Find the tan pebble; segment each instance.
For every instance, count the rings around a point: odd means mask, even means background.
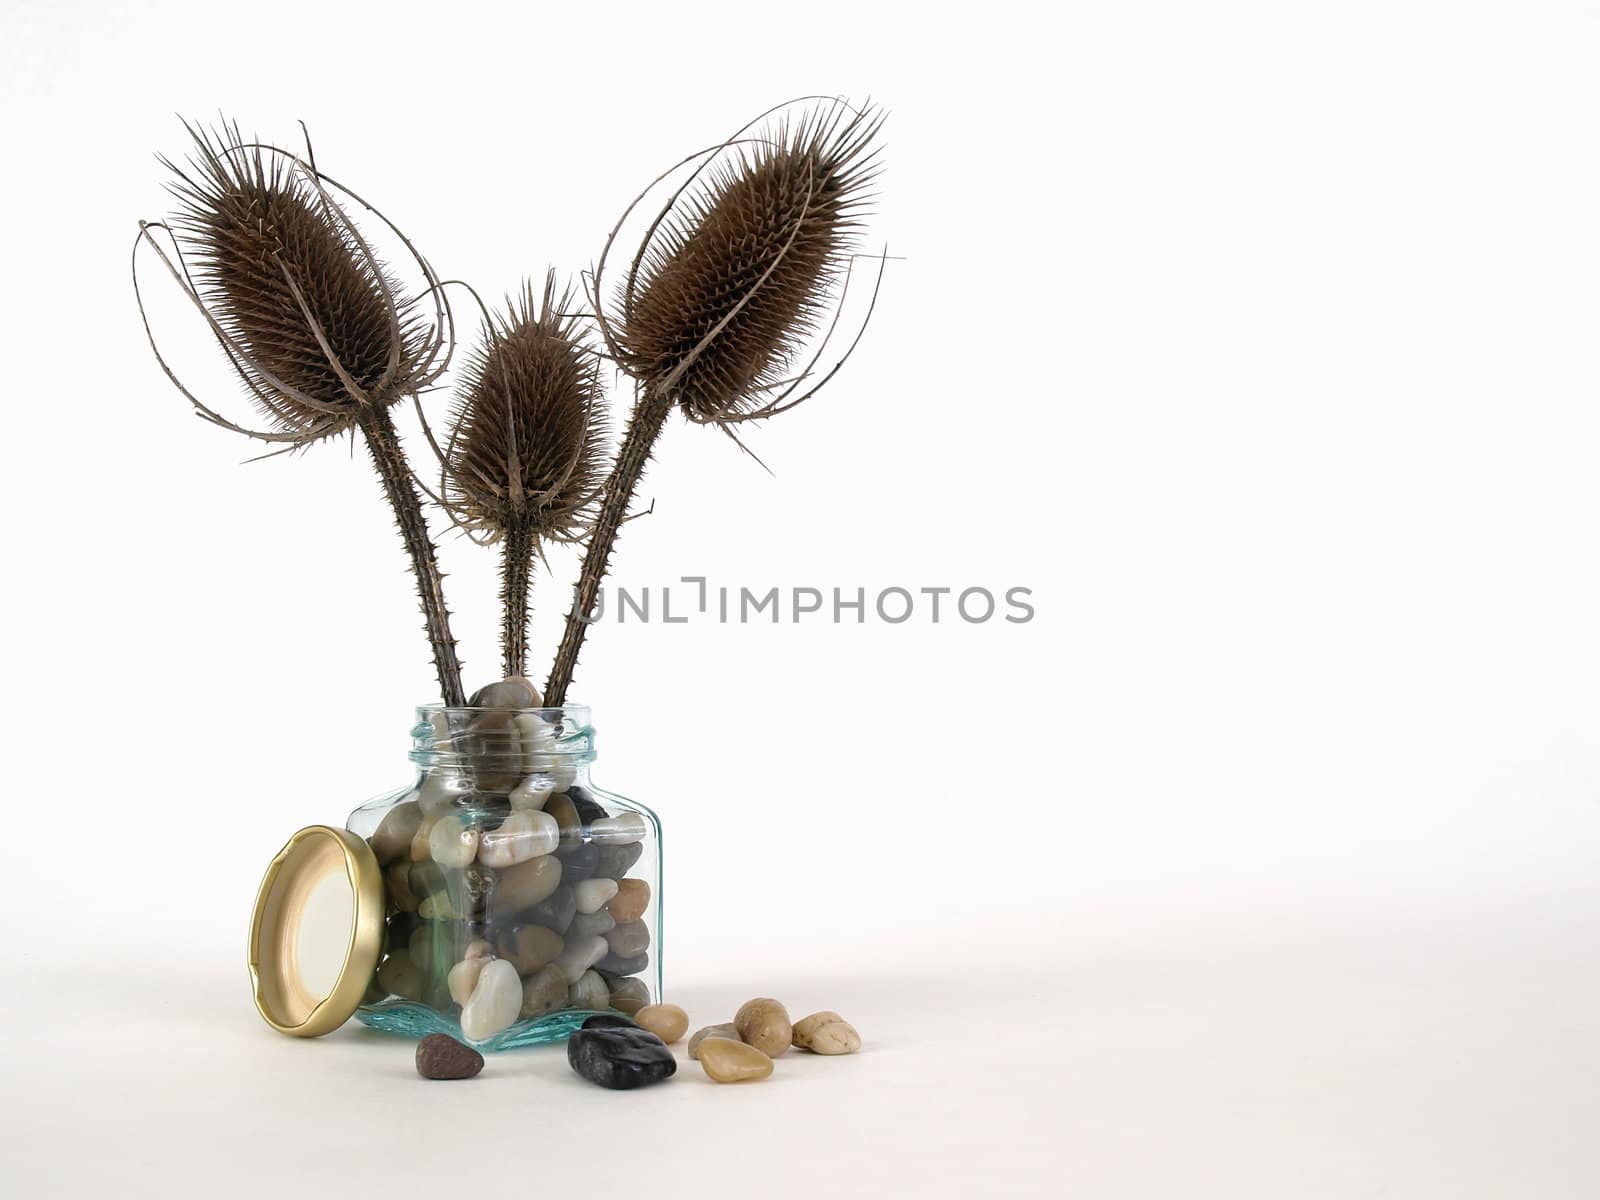
[[[625,924],[640,919],[648,906],[650,898],[650,887],[645,881],[637,879],[624,879],[618,882],[616,894],[610,900],[606,906],[618,925]]]
[[[784,1005],[772,998],[757,998],[746,1002],[736,1013],[734,1024],[742,1040],[773,1059],[781,1055],[791,1046],[793,1029]]]
[[[650,1003],[650,995],[647,985],[637,978],[629,977],[617,980],[612,988],[610,996],[610,1006],[619,1011],[632,1015]]]
[[[380,864],[385,866],[402,858],[409,858],[410,847],[423,817],[420,807],[415,801],[408,801],[394,807],[384,816],[370,839],[370,844]]]
[[[564,938],[542,925],[530,924],[502,932],[498,940],[499,955],[512,962],[520,974],[527,975],[554,961],[564,950]]]
[[[682,1038],[688,1029],[688,1016],[684,1009],[675,1004],[665,1003],[642,1007],[635,1013],[633,1018],[638,1025],[657,1035],[664,1043],[671,1044]]]
[[[811,1015],[796,1023],[793,1028],[792,1041],[795,1046],[822,1055],[839,1055],[853,1053],[859,1050],[861,1045],[860,1037],[854,1028],[835,1012],[823,1011]]]
[[[707,1076],[717,1083],[735,1083],[765,1079],[773,1073],[773,1060],[755,1047],[742,1042],[720,1037],[707,1037],[698,1046],[698,1058]]]
[[[708,1038],[716,1037],[739,1041],[739,1036],[732,1022],[704,1027],[699,1030],[690,1038],[687,1048],[687,1052],[690,1059],[699,1059],[699,1045]]]

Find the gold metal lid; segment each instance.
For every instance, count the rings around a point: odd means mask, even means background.
[[[384,890],[382,870],[366,841],[345,830],[319,825],[299,830],[275,857],[264,875],[255,904],[249,950],[249,965],[257,1010],[274,1029],[293,1036],[317,1037],[336,1029],[355,1013],[371,981],[380,955],[384,932]],[[328,925],[334,926],[332,937],[343,941],[343,958],[331,980],[315,980],[315,964],[306,963],[304,935],[329,941]],[[348,939],[342,925],[348,912]],[[336,958],[338,944],[330,946]]]

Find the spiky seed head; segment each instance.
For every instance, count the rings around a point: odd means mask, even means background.
[[[439,353],[439,337],[384,266],[363,244],[350,217],[308,167],[287,151],[244,141],[235,125],[214,131],[188,126],[196,146],[187,171],[168,161],[176,177],[169,186],[181,203],[170,224],[194,285],[250,394],[276,430],[314,440],[348,430],[362,404],[389,406],[421,386]]]
[[[487,541],[497,541],[515,527],[531,532],[536,539],[568,540],[581,534],[589,524],[606,467],[602,437],[606,415],[597,357],[586,336],[569,289],[557,295],[553,272],[537,296],[530,282],[485,329],[483,342],[468,361],[456,406],[445,471],[445,503],[458,522]]]
[[[763,391],[783,378],[798,350],[830,308],[870,197],[881,114],[825,102],[778,121],[732,146],[682,195],[653,233],[620,288],[619,317],[611,323],[622,366],[648,386],[665,387],[690,417],[702,421],[732,421],[760,409]]]

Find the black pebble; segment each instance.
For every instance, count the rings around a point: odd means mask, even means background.
[[[569,1063],[577,1073],[597,1085],[614,1090],[631,1089],[659,1082],[674,1074],[677,1065],[675,1057],[658,1036],[643,1029],[618,1027],[585,1027],[573,1033],[567,1045]]]
[[[593,1015],[585,1020],[581,1028],[585,1029],[600,1028],[636,1028],[636,1023],[631,1019],[622,1015],[606,1013]]]
[[[606,809],[593,799],[586,789],[573,785],[566,793],[571,801],[583,827],[587,828],[596,820],[605,818],[609,815]]]
[[[580,845],[569,851],[558,851],[562,866],[562,879],[570,883],[579,882],[594,875],[601,856],[600,846],[590,843]]]

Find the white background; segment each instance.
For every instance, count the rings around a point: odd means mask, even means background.
[[[9,0],[0,30],[5,139],[7,674],[0,1191],[13,1195],[907,1195],[1562,1198],[1597,1195],[1600,790],[1600,169],[1600,8],[1578,3],[851,5],[105,5]],[[1032,587],[1034,622],[600,626],[572,694],[594,705],[603,784],[654,805],[667,826],[668,989],[699,1026],[758,993],[847,1014],[867,1041],[852,1060],[782,1060],[772,1083],[716,1090],[691,1063],[670,1086],[624,1097],[581,1085],[555,1050],[504,1056],[468,1085],[418,1082],[405,1045],[350,1027],[314,1044],[278,1038],[252,1012],[242,952],[258,872],[289,834],[403,782],[409,708],[435,694],[401,556],[371,473],[342,446],[243,467],[251,445],[189,416],[144,347],[127,275],[136,220],[167,211],[155,154],[184,151],[178,118],[223,112],[284,143],[308,121],[322,167],[381,203],[443,271],[498,297],[527,274],[587,267],[623,205],[660,169],[792,94],[872,95],[892,110],[876,239],[898,255],[862,352],[818,399],[751,436],[772,477],[712,432],[674,422],[643,488],[656,513],[627,529],[614,578],[635,588],[699,574],[736,587]],[[449,585],[471,681],[495,674],[492,559],[448,540]],[[247,411],[168,291],[159,328],[211,400]],[[570,557],[535,593],[541,658],[566,612]]]

